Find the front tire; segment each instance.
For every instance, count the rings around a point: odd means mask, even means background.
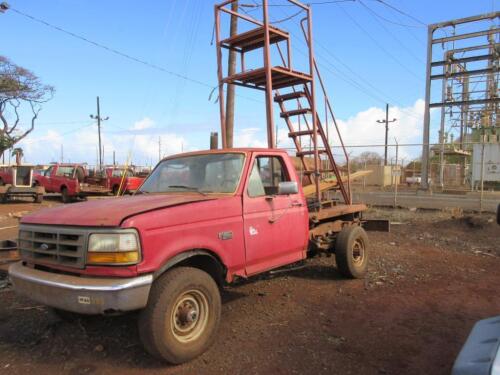
[[[335,254],[337,266],[341,274],[349,278],[362,278],[366,275],[368,263],[368,237],[365,231],[362,227],[356,225],[344,228],[337,236],[335,246]]]
[[[149,353],[172,364],[178,364],[186,362],[200,355],[210,347],[214,340],[220,319],[221,307],[221,298],[217,285],[212,277],[204,271],[189,267],[177,267],[165,273],[154,284],[151,290],[147,307],[141,313],[139,319],[139,333],[144,346]]]
[[[43,194],[37,194],[34,198],[34,202],[40,204],[43,202]]]

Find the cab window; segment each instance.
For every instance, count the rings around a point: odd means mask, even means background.
[[[281,157],[273,156],[259,156],[254,160],[248,186],[248,195],[251,197],[256,197],[270,195],[276,195],[278,192],[278,187],[280,182],[290,181],[288,174]]]

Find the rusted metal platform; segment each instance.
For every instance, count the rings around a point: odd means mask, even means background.
[[[272,85],[273,89],[277,89],[299,85],[308,83],[312,81],[312,76],[301,72],[294,71],[288,68],[279,66],[271,67],[272,81]],[[265,68],[260,68],[236,74],[225,78],[223,83],[237,84],[253,88],[265,90],[267,81]]]
[[[322,208],[319,212],[310,212],[309,217],[310,221],[316,222],[320,222],[324,220],[331,220],[332,218],[339,217],[344,215],[362,212],[368,208],[365,204],[351,204],[349,205],[341,204],[338,205],[329,207]]]
[[[264,47],[265,43],[265,31],[264,27],[259,27],[228,38],[221,41],[221,46],[230,49],[235,49],[240,52],[246,52]],[[269,26],[269,33],[270,43],[276,43],[288,40],[289,36],[288,32],[283,31],[275,27]]]

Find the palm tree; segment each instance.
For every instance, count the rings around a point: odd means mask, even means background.
[[[21,165],[21,160],[24,155],[22,148],[18,147],[15,147],[12,152],[12,156],[15,156],[16,160],[16,165]]]

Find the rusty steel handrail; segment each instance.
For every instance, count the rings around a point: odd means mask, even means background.
[[[315,59],[314,57],[313,61],[314,69],[318,78],[325,100],[326,106],[328,109],[332,118],[344,155],[346,159],[347,171],[347,185],[349,196],[349,203],[353,202],[352,201],[352,195],[350,183],[350,174],[349,157],[341,134],[330,102],[327,94],[325,86]],[[304,27],[304,21],[307,21],[307,18],[303,18],[300,22],[301,28],[303,32],[305,39],[309,44],[306,31]],[[329,143],[327,147],[330,147]],[[341,180],[340,183],[344,183]]]

